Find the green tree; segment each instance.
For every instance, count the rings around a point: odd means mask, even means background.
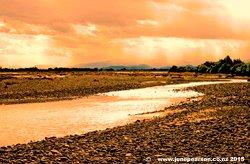
[[[191,65],[188,65],[185,67],[185,71],[188,72],[195,72],[196,69],[197,68]]]
[[[247,73],[247,65],[243,63],[244,64],[238,64],[235,70],[235,73],[238,75],[246,75]]]
[[[233,60],[233,65],[242,64],[243,63],[240,59],[237,59]]]
[[[198,66],[198,72],[201,73],[206,73],[208,71],[208,67],[206,65],[202,64],[203,65]]]
[[[233,63],[232,58],[231,60],[230,56],[226,56],[223,60],[223,64],[229,64],[231,66]]]
[[[218,73],[218,71],[220,67],[220,65],[214,65],[210,67],[208,72],[213,73]]]
[[[218,70],[219,73],[226,73],[226,74],[230,73],[231,69],[231,65],[226,63],[225,63],[223,64],[222,64],[220,68]]]
[[[204,64],[205,66],[210,67],[215,65],[215,63],[213,62],[206,61]]]
[[[169,69],[169,72],[178,72],[178,67],[174,65]]]
[[[245,65],[247,65],[246,74],[248,76],[250,76],[250,62]]]

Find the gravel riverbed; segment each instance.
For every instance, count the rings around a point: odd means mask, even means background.
[[[231,157],[244,157],[245,163],[249,162],[250,155],[249,152],[250,145],[249,138],[249,129],[250,125],[249,121],[250,99],[250,83],[237,83],[233,84],[219,84],[195,87],[190,89],[207,94],[201,100],[188,102],[167,108],[164,110],[182,110],[179,112],[150,120],[146,120],[136,121],[135,123],[102,131],[96,131],[81,135],[74,135],[61,138],[50,138],[37,142],[32,142],[28,144],[21,144],[0,148],[0,163],[116,163],[146,163],[145,159],[151,157],[151,163],[158,163],[157,158],[178,157],[209,157],[213,158],[220,157],[220,158]]]

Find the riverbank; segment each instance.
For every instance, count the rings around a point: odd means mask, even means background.
[[[249,141],[248,136],[250,101],[250,83],[235,83],[233,84],[218,84],[203,86],[198,86],[191,89],[207,94],[199,101],[193,101],[166,108],[166,111],[170,111],[181,110],[181,112],[171,113],[161,118],[156,118],[152,120],[140,121],[131,124],[102,131],[97,131],[81,135],[68,136],[61,138],[48,138],[42,141],[10,147],[4,147],[0,148],[0,162],[5,163],[12,163],[49,162],[78,162],[82,163],[93,162],[105,163],[112,162],[141,162],[149,156],[153,162],[157,162],[157,158],[174,157],[209,157],[213,158],[220,157],[243,157],[249,160]]]
[[[183,83],[195,81],[210,81],[220,79],[227,79],[225,75],[212,75],[206,74],[184,73],[151,72],[57,72],[23,72],[19,73],[0,73],[0,104],[13,104],[24,103],[43,102],[63,100],[80,98],[85,96],[112,91],[131,89],[140,88],[163,85]]]

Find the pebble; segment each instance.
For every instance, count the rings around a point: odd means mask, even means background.
[[[246,158],[245,163],[249,162],[250,155],[247,153],[249,149],[249,142],[248,138],[250,99],[250,83],[241,83],[237,84],[224,84],[194,87],[194,90],[205,94],[202,100],[183,103],[177,106],[172,106],[165,109],[167,110],[186,109],[181,112],[148,121],[136,121],[135,123],[109,129],[102,131],[96,131],[81,135],[74,135],[61,138],[46,138],[46,140],[26,144],[0,148],[0,163],[82,163],[145,163],[145,159],[150,157],[150,161],[154,162],[157,158],[174,157],[228,157],[237,155],[237,156]],[[213,117],[213,119],[201,119],[201,121],[192,121],[186,117],[191,115],[195,115],[191,119],[197,119],[209,117]],[[201,114],[204,111],[208,111],[212,109],[216,112]],[[183,124],[175,124],[175,122],[183,122]]]

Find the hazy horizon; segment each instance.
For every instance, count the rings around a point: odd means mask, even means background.
[[[200,64],[206,61],[215,61],[228,55],[234,59],[239,58],[244,61],[250,61],[250,18],[249,11],[250,1],[246,0],[239,1],[235,0],[140,0],[137,1],[131,0],[112,1],[114,0],[99,1],[95,0],[90,1],[84,0],[61,0],[59,5],[56,0],[0,0],[0,67],[31,67],[35,66],[50,67],[73,67],[82,64],[107,62],[111,65],[131,65],[146,64],[154,67],[191,64],[196,65]]]
[[[183,64],[162,65],[153,65],[141,63],[137,64],[120,64],[112,63],[108,61],[97,62],[89,63],[82,63],[75,65],[69,66],[65,66],[47,65],[36,65],[25,67],[20,67],[16,66],[12,67],[2,67],[3,68],[13,69],[26,68],[33,68],[35,67],[39,69],[57,68],[99,68],[114,67],[118,66],[131,67],[140,67],[144,66],[146,67],[150,67],[150,69],[155,68],[160,68],[176,66],[180,67],[183,66],[194,66],[196,67],[202,64],[203,64],[208,61],[209,62],[216,62],[220,60],[220,59],[216,61],[214,60],[209,60],[200,62],[202,63],[196,64],[191,64],[187,63]],[[249,63],[250,61],[248,60],[242,60],[239,58],[231,58],[232,60],[237,59],[239,59],[245,63]],[[225,58],[220,58],[223,59]],[[0,67],[1,68],[1,64]]]

